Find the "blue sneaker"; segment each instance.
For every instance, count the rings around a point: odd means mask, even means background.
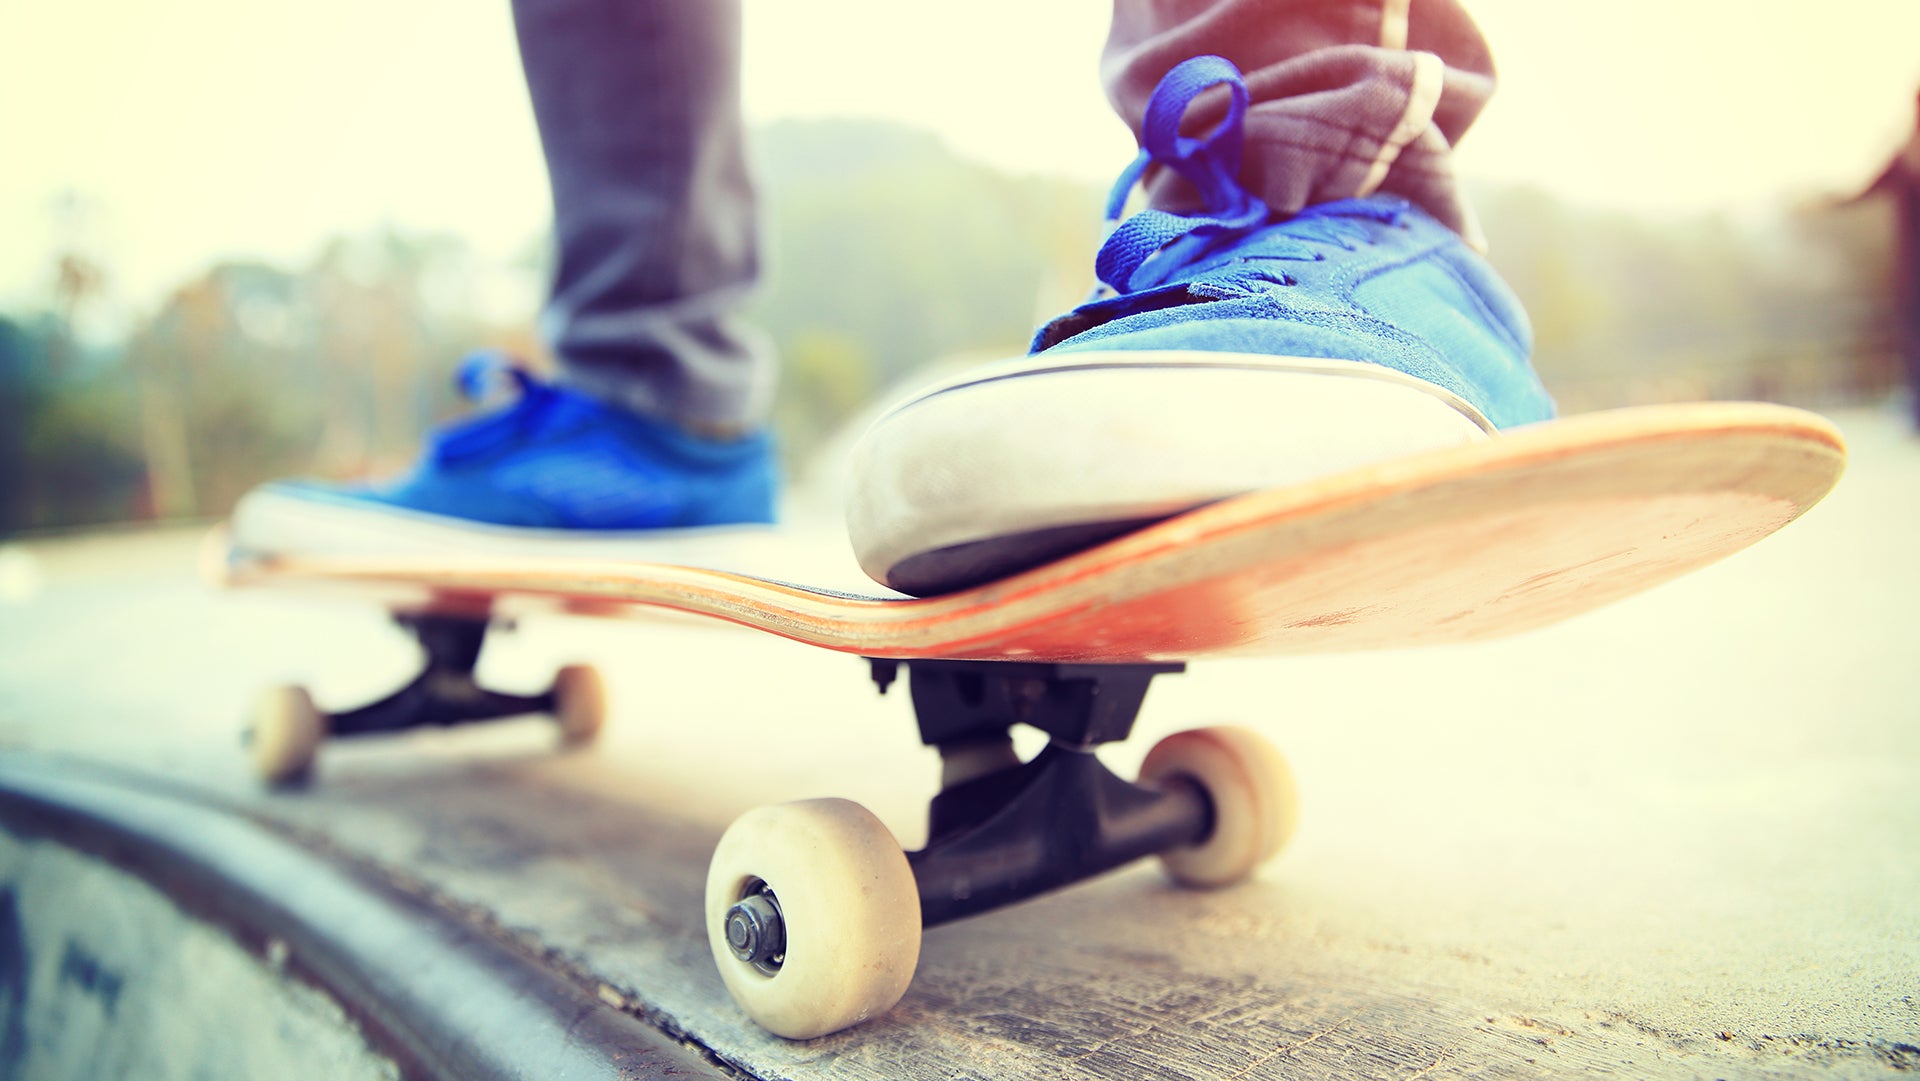
[[[1145,210],[1114,227],[1095,262],[1102,286],[1088,302],[1041,329],[1027,358],[981,369],[922,391],[881,416],[857,448],[848,523],[856,555],[868,574],[901,591],[925,595],[986,581],[1211,501],[1254,490],[1296,483],[1390,458],[1486,438],[1498,429],[1549,419],[1554,406],[1530,366],[1531,332],[1519,303],[1488,264],[1456,234],[1402,199],[1380,196],[1322,204],[1283,218],[1237,184],[1247,94],[1237,68],[1217,56],[1179,64],[1158,86],[1146,114],[1143,151],[1115,184],[1107,219],[1116,222],[1130,193],[1150,165],[1170,169],[1186,180],[1201,202],[1196,213]],[[1232,95],[1224,122],[1205,139],[1180,136],[1180,120],[1197,94],[1220,84]]]
[[[777,483],[772,437],[762,433],[727,441],[710,440],[614,407],[561,385],[544,382],[496,354],[478,354],[461,366],[459,381],[463,394],[476,401],[497,389],[510,389],[515,397],[504,407],[431,433],[422,457],[408,474],[386,483],[338,485],[306,480],[273,481],[244,495],[231,518],[235,548],[259,554],[364,552],[386,554],[470,549],[522,554],[543,551],[706,563],[714,537],[734,527],[773,522]]]

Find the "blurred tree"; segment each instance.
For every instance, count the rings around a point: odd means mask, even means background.
[[[323,374],[324,430],[310,466],[331,475],[385,472],[402,466],[417,445],[423,430],[450,410],[450,372],[456,357],[487,338],[467,287],[472,273],[472,254],[463,242],[449,236],[408,234],[389,229],[376,235],[337,239],[327,245],[300,283],[308,302],[309,361]]]
[[[86,256],[72,250],[59,255],[56,263],[54,293],[61,334],[49,344],[47,355],[50,374],[58,376],[70,370],[79,350],[77,324],[83,309],[105,291],[106,273]]]
[[[70,344],[61,317],[45,312],[25,318],[0,318],[0,537],[32,529],[128,520],[141,515],[142,472],[137,451],[128,441],[133,405],[130,389],[111,366],[75,364],[56,374],[50,357]]]
[[[1098,240],[1098,195],[1084,186],[1051,179],[1011,178],[956,157],[931,133],[877,121],[826,120],[779,123],[756,133],[755,160],[767,199],[769,229],[766,285],[751,313],[773,336],[787,359],[775,418],[790,454],[805,454],[862,403],[843,392],[857,383],[869,393],[944,355],[985,350],[1018,356],[1051,303],[1072,304],[1091,284],[1091,257]],[[820,379],[829,356],[836,375]]]
[[[1890,205],[1889,249],[1893,256],[1886,280],[1892,285],[1896,301],[1890,314],[1894,340],[1904,365],[1910,398],[1910,422],[1920,431],[1920,102],[1916,103],[1915,124],[1904,146],[1892,156],[1875,179],[1856,198],[1856,202],[1876,199]]]
[[[257,478],[258,472],[298,461],[306,449],[290,431],[301,419],[274,385],[275,374],[287,371],[291,343],[281,330],[298,300],[295,278],[285,272],[259,263],[228,263],[217,266],[175,290],[152,319],[136,329],[127,347],[127,360],[138,380],[141,396],[141,425],[154,514],[164,517],[196,516],[226,505]]]
[[[782,391],[776,402],[773,421],[792,464],[804,451],[824,443],[836,429],[874,396],[875,365],[865,346],[853,337],[826,331],[804,330],[787,337],[782,354]]]
[[[1827,372],[1819,376],[1846,400],[1872,400],[1898,389],[1903,381],[1899,327],[1913,313],[1902,304],[1895,208],[1886,201],[1870,200],[1837,205],[1810,205],[1797,209],[1788,222],[1795,251],[1805,256],[1760,304],[1772,322],[1777,313],[1798,310],[1798,323],[1828,344]]]

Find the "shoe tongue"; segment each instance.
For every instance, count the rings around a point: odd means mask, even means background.
[[[1387,195],[1376,195],[1337,200],[1309,206],[1290,219],[1296,222],[1330,218],[1360,218],[1388,224],[1395,222],[1411,209],[1411,202],[1403,197]]]
[[[429,452],[434,461],[443,465],[457,465],[533,439],[561,417],[559,397],[550,387],[529,381],[522,384],[519,398],[503,408],[449,424],[429,435]]]
[[[434,462],[452,466],[531,439],[557,418],[560,395],[504,352],[483,349],[465,356],[455,371],[455,386],[468,401],[478,402],[510,390],[515,399],[502,407],[465,420],[451,422],[428,436],[428,453]]]
[[[1133,293],[1121,294],[1083,305],[1052,320],[1038,331],[1030,345],[1030,354],[1040,352],[1070,338],[1112,321],[1146,312],[1194,304],[1209,303],[1223,298],[1198,283],[1179,282]]]

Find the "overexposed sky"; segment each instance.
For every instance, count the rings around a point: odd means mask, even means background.
[[[386,223],[458,233],[495,259],[523,250],[548,220],[547,187],[519,72],[508,6],[461,0],[341,0],[294,5],[277,0],[63,0],[0,6],[0,308],[44,297],[50,256],[66,230],[111,267],[121,301],[139,307],[218,257],[306,260],[325,236]],[[1535,184],[1581,202],[1663,213],[1725,206],[1737,210],[1858,183],[1908,131],[1920,75],[1920,1],[1879,0],[1469,0],[1502,68],[1503,90],[1460,150],[1462,171],[1492,180]],[[747,0],[745,96],[750,120],[829,115],[883,116],[938,129],[957,150],[1008,170],[1063,173],[1104,184],[1131,156],[1131,139],[1108,111],[1095,77],[1108,0],[975,0],[955,6],[879,0]],[[57,212],[66,191],[81,195],[82,214]]]

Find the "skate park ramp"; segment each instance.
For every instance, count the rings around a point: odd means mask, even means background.
[[[0,1076],[12,1078],[140,1078],[155,1081],[226,1078],[338,1081],[409,1078],[719,1076],[651,1029],[422,900],[386,888],[376,875],[316,855],[272,830],[180,791],[119,773],[70,763],[13,757],[0,764]]]

